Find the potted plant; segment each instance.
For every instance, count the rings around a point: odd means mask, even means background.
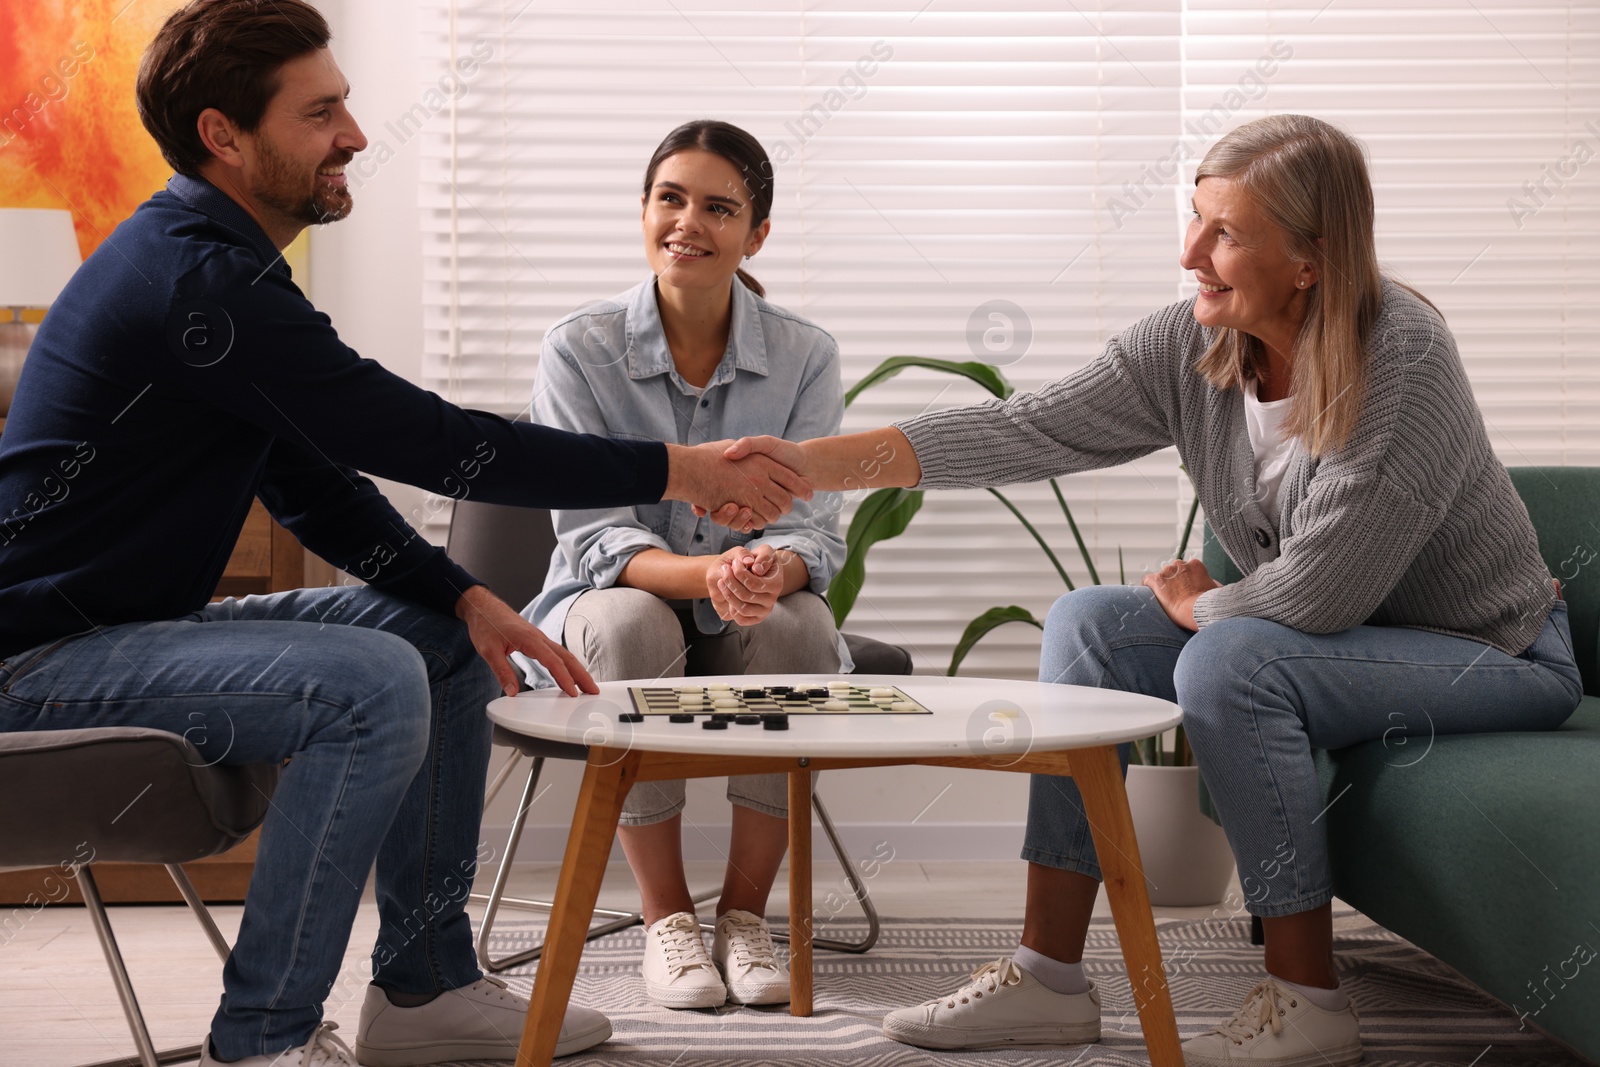
[[[1223,831],[1199,810],[1199,772],[1181,725],[1175,729],[1170,749],[1160,735],[1133,743],[1126,785],[1152,904],[1167,906],[1212,905],[1222,900],[1235,864]],[[865,576],[865,558],[873,544],[902,534],[922,505],[923,491],[896,488],[877,490],[864,498],[847,531],[847,561],[831,585],[828,596],[837,625],[841,626],[853,606]],[[979,362],[959,362],[913,357],[895,357],[884,361],[846,393],[847,406],[865,389],[913,367],[960,375],[972,380],[1000,399],[1010,396],[1014,388],[994,366]],[[947,673],[953,676],[975,644],[994,629],[1013,622],[1043,628],[1043,623],[1024,607],[1009,605],[992,607],[969,622],[954,649]],[[988,491],[1018,520],[1037,543],[1069,591],[1076,588],[1064,566],[1037,528],[1008,497],[992,487]],[[1048,480],[1093,584],[1103,583],[1056,479]],[[1198,498],[1193,502],[1174,557],[1183,558],[1198,510]],[[1119,582],[1127,583],[1119,547]]]
[[[1219,826],[1202,812],[1199,805],[1200,776],[1181,724],[1175,730],[1171,749],[1164,747],[1162,736],[1144,739],[1133,744],[1133,761],[1126,771],[1126,788],[1151,904],[1163,906],[1211,906],[1223,900],[1235,863],[1225,835]]]

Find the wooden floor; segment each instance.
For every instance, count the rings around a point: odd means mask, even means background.
[[[132,1053],[132,1043],[92,925],[82,907],[61,907],[18,916],[22,926],[0,952],[0,1060],[9,1067],[63,1067]],[[111,921],[158,1048],[197,1043],[205,1034],[221,993],[220,964],[188,910],[179,904],[111,907]],[[868,884],[881,915],[889,917],[1021,917],[1023,863],[917,863],[891,860]],[[353,1045],[378,920],[369,887],[346,952],[344,966],[325,1015],[340,1024],[340,1035]],[[512,894],[548,898],[554,887],[555,865],[519,867],[512,881]],[[638,897],[625,865],[612,865],[599,901],[601,907],[634,908]],[[721,863],[690,863],[691,885],[708,886],[721,883]],[[835,866],[816,864],[817,906],[842,878]],[[219,906],[211,910],[230,942],[237,930],[241,907]],[[1213,908],[1156,908],[1157,920],[1205,917]],[[774,916],[787,914],[786,875],[780,874],[769,911]],[[1109,914],[1103,893],[1096,914]]]

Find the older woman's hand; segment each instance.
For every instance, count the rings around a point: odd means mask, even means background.
[[[1207,590],[1220,587],[1220,583],[1211,578],[1203,563],[1199,559],[1169,561],[1159,572],[1144,575],[1142,583],[1153,591],[1163,609],[1173,622],[1189,631],[1197,631],[1198,627],[1193,616],[1194,601]]]

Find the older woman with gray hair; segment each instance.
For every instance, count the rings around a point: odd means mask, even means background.
[[[764,451],[826,490],[880,484],[924,488],[997,486],[1113,466],[1174,444],[1188,468],[1212,529],[1244,579],[1221,587],[1198,560],[1172,561],[1137,586],[1084,587],[1057,600],[1046,622],[1040,680],[1139,692],[1178,702],[1201,771],[1237,860],[1248,909],[1264,920],[1266,974],[1231,1018],[1183,1045],[1188,1065],[1346,1065],[1362,1059],[1357,1013],[1339,984],[1332,953],[1331,874],[1313,748],[1343,748],[1396,731],[1465,732],[1554,729],[1582,697],[1566,613],[1523,505],[1493,451],[1451,333],[1422,295],[1380,273],[1374,248],[1372,195],[1361,145],[1318,119],[1288,114],[1253,121],[1224,136],[1200,163],[1181,263],[1200,285],[1196,297],[1159,310],[1110,339],[1098,360],[1033,394],[919,416],[886,429],[795,444],[762,437],[737,442],[729,454]],[[908,1044],[951,1050],[1097,1041],[1100,996],[1080,964],[1100,873],[1078,792],[1070,778],[1033,778],[1024,855],[1028,863],[1026,918],[1018,952],[979,969],[957,992],[886,1016],[884,1033]]]

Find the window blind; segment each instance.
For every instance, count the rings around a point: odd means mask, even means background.
[[[1384,265],[1434,298],[1451,322],[1505,462],[1596,462],[1598,259],[1579,232],[1596,233],[1596,176],[1573,161],[1599,112],[1594,9],[1456,4],[1215,4],[1162,0],[1111,4],[942,0],[923,2],[597,0],[579,7],[546,0],[423,0],[429,84],[455,70],[447,117],[421,132],[426,384],[462,404],[511,412],[527,407],[543,330],[568,310],[624,290],[647,276],[637,216],[643,167],[657,142],[682,120],[715,116],[748,128],[769,150],[777,179],[771,238],[749,266],[775,302],[819,323],[839,340],[847,386],[889,355],[987,360],[1024,390],[1082,367],[1122,327],[1193,290],[1177,261],[1194,164],[1219,132],[1264,113],[1300,110],[1342,123],[1371,148]],[[906,535],[875,547],[848,629],[907,645],[921,670],[943,669],[967,619],[994,605],[1021,604],[1040,616],[1066,586],[1017,521],[982,491],[931,494]],[[1190,496],[1171,449],[1113,470],[1069,477],[1061,485],[1103,580],[1117,581],[1119,547],[1131,581],[1172,553]],[[976,385],[914,370],[864,393],[846,415],[846,432],[987,396]],[[1038,631],[1013,625],[997,631],[966,660],[969,673],[1028,677],[1037,669]],[[1090,580],[1051,491],[1041,484],[1008,490],[1080,585]],[[1545,175],[1539,205],[1519,216],[1507,203]]]

